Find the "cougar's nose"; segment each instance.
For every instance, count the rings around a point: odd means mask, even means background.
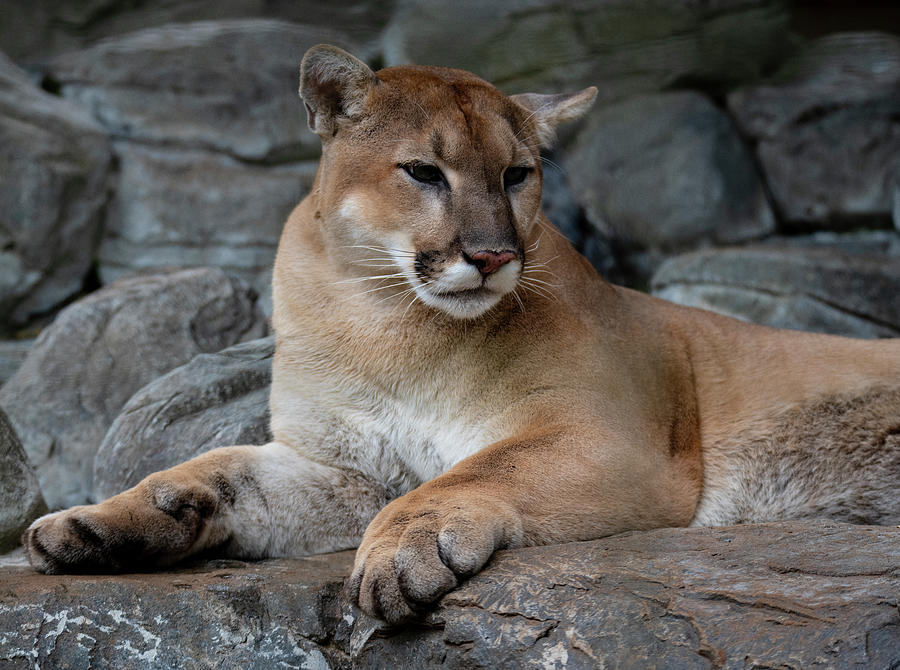
[[[475,266],[484,277],[489,276],[498,270],[504,265],[517,257],[516,252],[508,250],[499,251],[481,250],[470,255],[464,254],[466,260]]]

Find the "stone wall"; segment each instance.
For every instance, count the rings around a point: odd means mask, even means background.
[[[810,3],[784,0],[509,0],[499,4],[473,0],[331,0],[136,0],[9,0],[0,11],[0,365],[3,455],[0,464],[5,544],[40,510],[100,499],[151,472],[216,445],[267,439],[265,398],[273,343],[266,336],[271,264],[283,220],[313,183],[318,147],[296,93],[298,61],[309,46],[324,41],[346,48],[376,66],[413,62],[469,68],[508,92],[566,92],[593,84],[600,88],[599,102],[583,122],[562,130],[557,148],[545,158],[546,212],[605,277],[673,300],[772,325],[864,337],[898,336],[900,324],[900,21],[852,10],[851,3],[829,2],[827,12],[845,12],[854,20],[817,20],[812,31]],[[500,648],[537,648],[550,668],[565,656],[585,665],[599,647],[527,613],[493,609]],[[661,651],[696,647],[688,656],[699,667],[738,667],[725,631],[687,622],[668,594],[653,632]],[[433,620],[409,662],[440,657],[500,668],[468,623]],[[807,667],[842,665],[808,650],[758,657],[761,664]],[[854,650],[853,662],[866,667],[868,652],[852,626],[821,648]],[[317,653],[335,668],[356,662],[330,641]],[[647,613],[637,604],[603,620],[613,630]],[[893,615],[871,638],[897,640],[896,587]],[[326,667],[296,638],[296,665]],[[20,657],[0,656],[0,665],[51,658],[38,646]],[[375,667],[385,639],[376,635],[362,656]],[[791,626],[838,618],[803,609]],[[874,655],[871,667],[893,667],[898,658]],[[10,620],[0,607],[0,655]],[[629,667],[610,650],[604,658],[614,667]]]

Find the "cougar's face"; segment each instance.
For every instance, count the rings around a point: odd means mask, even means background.
[[[525,243],[537,214],[542,194],[538,144],[529,128],[527,112],[478,78],[449,70],[446,77],[405,67],[402,76],[383,70],[362,118],[342,129],[326,145],[323,160],[323,192],[333,190],[328,217],[329,232],[334,238],[336,254],[376,301],[394,300],[401,306],[415,300],[462,320],[482,315],[515,289],[525,265]]]

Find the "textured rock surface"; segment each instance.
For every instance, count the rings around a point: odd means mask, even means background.
[[[151,2],[136,2],[132,0],[30,0],[26,2],[11,1],[4,4],[3,20],[0,24],[0,47],[17,60],[38,64],[57,54],[76,50],[105,37],[123,34],[153,26],[204,19],[233,19],[259,17],[302,23],[325,34],[337,27],[359,44],[367,45],[376,42],[391,13],[393,2],[389,0],[330,0],[327,4],[317,0],[155,0]]]
[[[21,70],[0,53],[0,322],[6,326],[26,321],[33,314],[47,311],[80,290],[99,240],[102,208],[106,203],[111,155],[109,143],[102,131],[83,111],[38,89]]]
[[[751,667],[888,669],[900,665],[900,529],[813,522],[702,529],[667,529],[625,535],[592,542],[500,552],[485,570],[448,596],[418,625],[389,630],[339,601],[342,580],[351,565],[352,551],[298,560],[278,560],[247,564],[233,561],[213,561],[169,573],[107,577],[39,576],[23,568],[0,567],[4,588],[0,595],[0,658],[7,659],[7,667],[154,668],[280,667],[321,668],[445,667],[450,668],[746,668]]]
[[[797,61],[788,64],[773,84],[734,91],[728,98],[730,108],[743,133],[757,141],[759,158],[779,210],[793,225],[846,226],[854,221],[889,220],[900,167],[900,36],[876,33],[848,33],[827,36],[813,43]]]
[[[315,176],[317,162],[311,161],[270,167],[248,164],[216,152],[147,147],[128,142],[116,142],[120,165],[119,183],[108,209],[104,238],[99,251],[99,270],[102,281],[106,283],[135,272],[151,272],[173,267],[215,266],[246,281],[260,294],[263,310],[269,313],[271,275],[278,239],[287,216],[309,189]]]
[[[13,376],[27,356],[27,355],[34,343],[34,339],[27,339],[23,340],[0,340],[0,387]]]
[[[346,37],[335,31],[267,20],[201,21],[154,28],[104,41],[90,48],[61,56],[51,64],[51,74],[61,88],[62,95],[86,107],[114,137],[210,148],[248,160],[273,162],[318,156],[320,140],[307,129],[305,110],[297,94],[298,64],[306,48],[323,41],[351,48]]]
[[[150,383],[132,396],[112,425],[95,457],[94,466],[94,498],[101,500],[132,486],[151,473],[170,467],[215,447],[248,444],[264,444],[270,440],[268,401],[275,338],[267,337],[231,347],[218,353],[201,355]]]
[[[512,94],[530,89],[536,92],[564,91],[597,84],[603,102],[640,92],[662,90],[684,80],[714,85],[752,80],[779,58],[786,44],[789,15],[786,4],[778,0],[719,0],[702,4],[687,0],[609,0],[602,2],[579,0],[563,3],[547,0],[512,0],[501,4],[467,0],[452,3],[403,1],[385,36],[385,58],[388,65],[412,62],[451,66],[471,70]]]
[[[895,337],[900,335],[900,256],[846,253],[823,244],[819,247],[779,246],[774,245],[693,252],[670,259],[663,264],[652,280],[653,294],[683,304],[709,309],[745,320],[778,327],[815,331],[860,337]]]
[[[47,510],[33,469],[28,461],[26,454],[6,414],[0,408],[0,553],[8,551],[19,544],[19,536],[29,523]]]
[[[668,250],[707,240],[725,243],[761,237],[774,231],[774,217],[768,205],[750,153],[743,146],[729,119],[702,95],[690,91],[641,96],[598,110],[573,144],[565,162],[569,179],[577,198],[585,208],[588,220],[605,235],[645,248]]]
[[[90,495],[94,456],[109,426],[132,394],[155,378],[205,352],[214,352],[240,341],[263,336],[267,324],[255,304],[256,295],[246,284],[215,269],[207,268],[122,280],[89,296],[63,310],[50,327],[44,330],[15,376],[0,391],[0,406],[5,408],[36,470],[48,505],[52,508],[83,503]]]

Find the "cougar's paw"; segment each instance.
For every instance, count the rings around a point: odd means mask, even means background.
[[[181,487],[169,482],[148,479],[134,488],[96,505],[80,506],[43,516],[32,523],[21,538],[31,565],[38,571],[50,574],[115,572],[156,568],[171,564],[189,554],[203,530],[205,523],[216,507],[216,499],[212,491],[203,487]]]
[[[520,545],[522,536],[521,523],[513,510],[502,504],[480,506],[476,502],[444,504],[431,500],[414,503],[401,498],[388,505],[371,523],[358,550],[354,569],[348,582],[348,594],[366,613],[395,624],[417,615],[466,578],[478,572],[497,549]]]

